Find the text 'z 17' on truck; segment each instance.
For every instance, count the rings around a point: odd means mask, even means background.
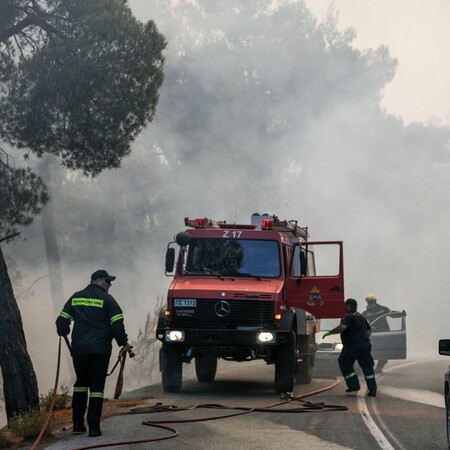
[[[182,385],[182,362],[189,363],[194,359],[198,382],[213,382],[216,374],[218,358],[241,362],[261,359],[275,366],[275,389],[277,393],[293,392],[294,383],[305,384],[311,382],[316,348],[315,335],[320,329],[320,318],[342,317],[344,311],[343,250],[342,241],[308,242],[308,229],[297,225],[296,220],[282,221],[275,216],[254,214],[250,224],[230,224],[202,218],[192,220],[186,217],[185,224],[188,229],[177,234],[168,245],[166,256],[166,275],[175,274],[169,287],[166,307],[162,309],[158,323],[156,336],[162,343],[160,354],[160,367],[164,392],[179,392]],[[178,256],[175,264],[175,244],[179,246]]]

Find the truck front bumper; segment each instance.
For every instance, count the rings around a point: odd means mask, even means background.
[[[159,328],[156,334],[158,340],[168,345],[173,344],[188,347],[225,347],[229,346],[234,347],[275,346],[282,344],[288,341],[289,335],[288,331],[254,329],[250,330],[246,329],[177,329]]]

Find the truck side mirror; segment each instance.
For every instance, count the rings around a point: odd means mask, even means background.
[[[166,275],[170,274],[174,269],[175,255],[175,249],[171,247],[168,247],[166,252],[165,267]]]

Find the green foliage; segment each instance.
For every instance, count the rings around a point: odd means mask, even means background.
[[[0,228],[5,235],[10,234],[15,231],[18,226],[31,224],[33,216],[39,213],[42,207],[48,200],[48,196],[46,188],[41,178],[28,169],[21,168],[17,169],[6,166],[0,160]]]
[[[59,394],[57,393],[53,409],[55,410],[68,408],[71,403],[71,397],[69,394],[69,388],[61,385],[61,391]],[[53,397],[53,390],[51,390],[46,394],[40,396],[40,406],[41,410],[45,411],[49,411]]]
[[[124,1],[115,0],[8,0],[0,5],[0,137],[17,147],[29,149],[40,157],[49,152],[59,156],[66,168],[83,170],[85,174],[97,175],[106,168],[118,168],[123,157],[130,153],[130,144],[146,123],[152,120],[158,100],[158,90],[162,83],[165,41],[153,22],[143,23],[137,21]],[[0,229],[13,232],[19,225],[28,225],[49,199],[43,181],[28,169],[17,169],[3,166],[0,160]]]
[[[46,412],[41,413],[38,409],[32,411],[18,415],[12,418],[9,422],[9,428],[15,435],[24,439],[29,439],[34,438],[38,436],[45,422],[46,418]],[[45,434],[47,435],[51,434],[53,427],[51,421],[50,421],[46,429]]]
[[[167,44],[153,22],[142,24],[134,18],[129,8],[117,0],[56,0],[51,3],[58,15],[68,19],[51,25],[58,30],[49,40],[42,35],[31,55],[21,59],[9,81],[8,90],[0,110],[0,132],[9,142],[18,147],[27,147],[40,156],[47,152],[60,156],[64,165],[72,169],[81,169],[87,174],[96,175],[106,168],[118,168],[122,158],[130,153],[130,143],[148,121],[152,120],[158,100],[158,90],[163,80],[163,50]]]

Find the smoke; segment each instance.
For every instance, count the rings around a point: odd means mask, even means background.
[[[448,205],[447,198],[450,130],[416,123],[406,126],[400,119],[387,115],[379,106],[382,90],[394,75],[396,63],[385,46],[361,52],[352,47],[353,31],[337,32],[335,15],[318,24],[302,2],[252,2],[220,1],[175,2],[175,10],[166,2],[135,0],[128,2],[139,20],[153,19],[169,43],[166,55],[165,78],[155,119],[134,143],[133,151],[118,170],[108,171],[93,179],[54,166],[52,198],[63,267],[65,297],[56,309],[51,302],[47,279],[42,279],[19,298],[29,349],[37,371],[41,392],[50,389],[55,368],[57,338],[53,322],[68,296],[87,285],[91,272],[102,267],[118,277],[110,292],[123,308],[129,337],[135,340],[158,296],[165,296],[170,279],[164,276],[164,256],[167,243],[184,227],[184,217],[205,217],[247,224],[253,212],[277,214],[281,219],[297,219],[301,226],[308,226],[313,240],[344,240],[346,295],[362,301],[369,291],[377,294],[380,303],[396,310],[407,310],[409,351],[436,349],[437,339],[445,337],[447,318],[442,309],[449,288],[445,270],[449,266]],[[19,293],[48,272],[40,219],[21,233],[24,239],[6,249],[16,261],[21,273]],[[70,380],[69,367],[61,379]],[[423,317],[434,318],[425,327]]]

